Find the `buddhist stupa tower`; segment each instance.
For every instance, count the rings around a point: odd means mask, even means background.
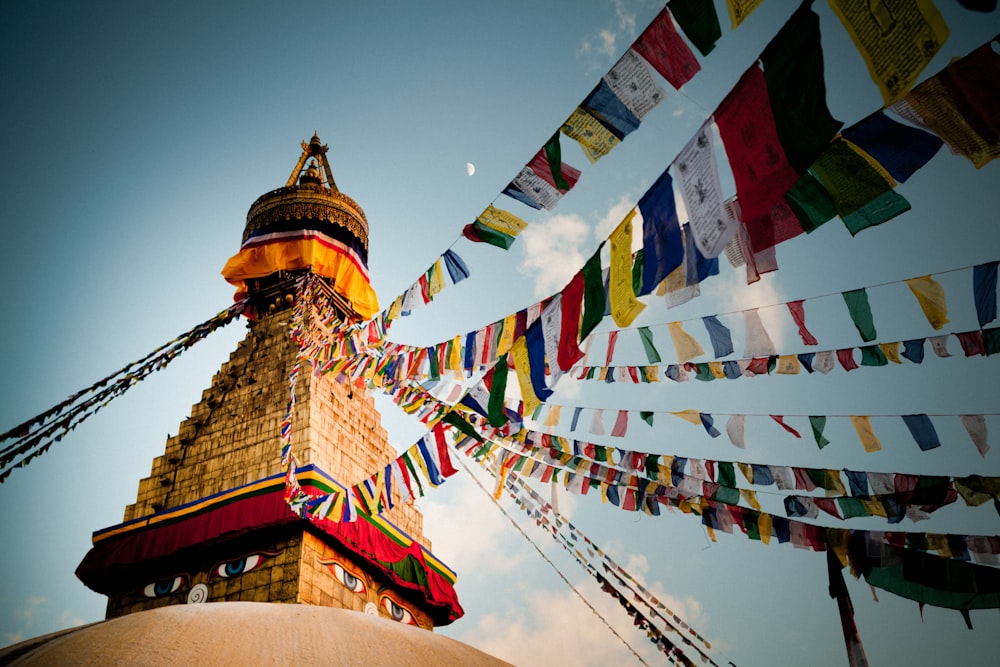
[[[368,224],[361,207],[337,189],[327,158],[327,147],[315,136],[307,143],[285,186],[261,196],[250,208],[240,252],[229,261],[222,273],[248,300],[249,331],[173,436],[168,438],[163,455],[154,458],[150,475],[140,481],[136,503],[125,508],[124,523],[95,533],[93,547],[76,572],[89,587],[108,596],[108,618],[168,605],[225,600],[294,603],[349,608],[428,628],[450,622],[462,614],[452,587],[454,574],[430,553],[419,511],[410,504],[400,504],[380,517],[364,516],[337,529],[321,529],[293,514],[284,500],[279,431],[289,401],[289,376],[299,350],[288,332],[298,277],[307,272],[318,276],[343,321],[366,319],[379,309],[367,275]],[[357,482],[396,457],[370,396],[356,386],[304,370],[297,378],[292,440],[301,484],[327,490]]]

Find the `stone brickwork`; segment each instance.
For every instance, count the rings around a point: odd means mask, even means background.
[[[288,334],[291,312],[285,309],[251,322],[247,335],[216,375],[175,436],[168,437],[164,454],[153,459],[150,476],[140,480],[136,502],[125,509],[125,522],[216,494],[281,472],[279,426],[284,417],[289,396],[288,376],[295,362],[297,347]],[[208,589],[207,600],[287,602],[348,608],[388,616],[404,607],[413,623],[430,630],[434,623],[410,601],[384,586],[377,575],[365,572],[370,588],[364,596],[348,589],[322,561],[338,556],[337,551],[303,524],[276,536],[273,530],[248,535],[228,544],[210,546],[165,565],[156,564],[158,582],[181,576],[185,584],[175,592],[149,599],[142,588],[155,582],[122,582],[122,591],[109,595],[108,618],[157,607],[185,602],[192,586],[203,583]],[[297,403],[292,422],[293,450],[300,465],[313,464],[345,485],[356,483],[396,457],[371,397],[361,390],[324,376],[316,377],[307,366],[302,368],[296,386]],[[422,516],[412,503],[402,503],[384,515],[412,538],[430,549],[422,533]],[[258,566],[238,576],[220,577],[219,566],[253,555],[264,555]],[[384,601],[387,596],[395,600],[396,608]]]

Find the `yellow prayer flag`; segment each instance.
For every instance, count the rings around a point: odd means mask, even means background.
[[[849,530],[830,527],[825,530],[828,547],[832,550],[837,557],[842,567],[848,566],[848,542],[850,534]]]
[[[516,237],[523,229],[527,227],[527,223],[519,217],[504,210],[497,208],[491,204],[478,216],[478,221],[482,224],[508,236]]]
[[[726,0],[726,4],[731,22],[732,28],[736,29],[746,18],[753,11],[764,1],[762,0]]]
[[[753,484],[754,477],[752,468],[750,464],[741,462],[737,462],[737,465],[749,483]]]
[[[762,543],[765,544],[769,544],[772,534],[773,518],[771,514],[761,512],[758,517],[758,529]]]
[[[681,322],[673,322],[666,324],[675,348],[679,363],[683,363],[704,354],[704,350],[696,340],[683,330]]]
[[[781,374],[798,374],[800,371],[801,365],[797,355],[782,355],[778,357],[776,373]]]
[[[636,209],[632,209],[610,236],[610,267],[609,290],[611,313],[616,324],[620,327],[627,327],[645,307],[635,296],[632,284],[632,222]]]
[[[399,296],[391,305],[389,311],[387,315],[387,320],[392,321],[398,319],[401,313],[403,297]]]
[[[578,106],[560,129],[562,133],[578,142],[588,160],[593,164],[619,144],[620,140],[603,125],[592,115]]]
[[[883,2],[868,3],[851,0],[829,0],[829,4],[844,25],[865,61],[873,79],[879,86],[887,106],[903,96],[913,85],[920,73],[933,58],[949,36],[948,28],[932,0],[917,0],[907,3],[901,3],[891,9]]]
[[[742,498],[754,509],[760,511],[761,507],[759,503],[756,498],[756,492],[752,490],[746,489],[740,489],[739,491]]]
[[[553,405],[549,407],[544,424],[545,426],[554,427],[559,425],[560,419],[561,405]]]
[[[443,258],[439,257],[431,268],[428,273],[428,294],[432,298],[443,290],[445,286],[443,275],[444,275]]]
[[[531,382],[530,375],[528,353],[525,338],[522,336],[517,339],[510,351],[514,362],[516,374],[519,382],[525,414],[532,414],[541,402],[535,393]]]
[[[860,502],[865,509],[866,513],[871,516],[878,516],[883,518],[887,518],[887,512],[884,505],[880,500],[868,498],[859,498]]]
[[[513,343],[516,324],[516,314],[511,314],[504,318],[501,324],[501,333],[497,345],[497,355],[501,356],[509,351]]]
[[[724,371],[723,362],[718,361],[709,362],[709,369],[712,375],[716,379],[723,379],[726,377]]]
[[[952,554],[949,545],[947,535],[941,534],[927,533],[926,537],[927,545],[927,549],[931,551],[936,551],[939,556],[946,558],[951,557]]]
[[[670,413],[694,425],[702,426],[702,424],[699,411],[690,409],[688,410],[678,411]]]
[[[879,343],[879,347],[888,360],[897,364],[902,364],[899,351],[900,346],[900,342]]]
[[[917,299],[927,319],[935,330],[939,330],[950,321],[947,318],[947,309],[944,288],[937,282],[930,275],[906,280],[906,284]]]
[[[864,416],[851,415],[850,419],[866,452],[872,452],[881,450],[881,444],[879,439],[875,436],[870,423],[870,417]]]

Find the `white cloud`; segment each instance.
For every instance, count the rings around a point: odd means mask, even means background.
[[[589,234],[590,229],[585,221],[578,215],[555,215],[544,222],[527,227],[520,235],[524,250],[524,258],[518,266],[519,273],[535,279],[534,294],[538,297],[544,297],[564,287],[585,261],[582,249],[583,244]]]
[[[616,33],[608,29],[602,29],[598,34],[599,45],[597,48],[598,53],[605,55],[610,57],[616,55]]]
[[[758,282],[747,286],[745,279],[745,270],[742,266],[730,271],[728,266],[720,266],[720,274],[702,283],[703,294],[710,299],[719,304],[717,312],[733,313],[754,308],[760,308],[759,314],[771,340],[779,351],[786,347],[788,327],[790,320],[787,310],[781,307],[763,307],[784,303],[787,297],[777,288],[772,274],[764,274]],[[720,263],[727,264],[724,254],[720,258]],[[739,355],[741,350],[736,350]]]
[[[635,207],[635,202],[624,194],[620,199],[611,206],[608,211],[597,224],[594,230],[594,236],[598,241],[606,239],[622,221],[631,209]],[[633,224],[633,232],[637,227],[639,230],[639,239],[641,239],[641,215],[637,212]]]

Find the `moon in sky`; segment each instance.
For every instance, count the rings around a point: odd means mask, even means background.
[[[475,172],[475,165],[470,162],[466,163],[466,169],[468,176],[472,176]]]

